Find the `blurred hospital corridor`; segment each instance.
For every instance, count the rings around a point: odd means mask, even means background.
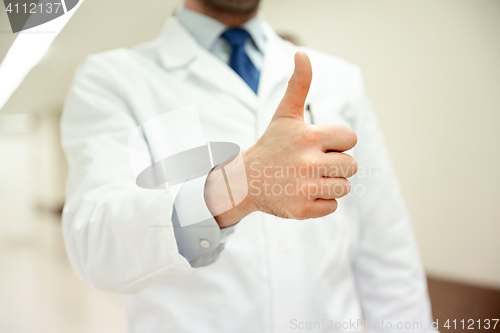
[[[31,117],[9,118],[0,118],[0,125],[8,123],[9,127],[0,127],[0,154],[2,158],[0,180],[0,333],[41,332],[53,333],[60,332],[123,332],[125,328],[125,316],[123,302],[120,296],[95,290],[85,284],[76,277],[68,261],[62,238],[60,214],[62,200],[60,196],[61,174],[65,173],[62,153],[59,149],[57,133],[58,118],[48,116],[42,121],[38,121]],[[11,134],[6,131],[26,131],[33,132]]]

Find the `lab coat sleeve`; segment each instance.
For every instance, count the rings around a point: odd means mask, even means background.
[[[204,191],[207,175],[185,182],[175,197],[174,202],[174,212],[172,218],[176,240],[180,254],[189,261],[192,267],[201,267],[210,265],[217,260],[224,248],[228,236],[234,232],[234,226],[228,227],[221,229],[213,217],[205,203],[204,195]],[[183,226],[181,222],[183,218],[185,222],[194,221],[202,221],[194,224]],[[215,247],[210,247],[211,244],[220,244]]]
[[[392,322],[393,329],[372,327],[368,327],[368,331],[373,332],[393,331],[399,321],[404,324],[418,322],[423,323],[420,329],[403,329],[397,331],[412,332],[427,331],[432,318],[426,282],[426,277],[419,256],[416,242],[407,210],[384,144],[382,136],[364,90],[360,72],[356,69],[356,78],[357,94],[354,98],[356,106],[354,128],[358,136],[358,143],[355,149],[355,155],[359,165],[358,173],[353,180],[353,189],[356,193],[359,216],[359,243],[353,266],[366,320],[373,323]]]
[[[168,190],[148,190],[136,186],[129,158],[128,136],[138,123],[120,88],[117,69],[101,56],[91,56],[77,73],[66,102],[61,123],[62,146],[66,153],[69,166],[66,203],[63,213],[63,232],[69,259],[78,276],[92,286],[109,291],[124,293],[137,292],[146,287],[188,274],[196,270],[179,252],[172,223],[173,199]],[[220,245],[214,241],[207,250],[214,250]]]

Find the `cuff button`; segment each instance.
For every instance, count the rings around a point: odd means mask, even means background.
[[[200,242],[200,246],[203,248],[209,248],[211,244],[210,241],[206,240],[207,239],[202,239]]]

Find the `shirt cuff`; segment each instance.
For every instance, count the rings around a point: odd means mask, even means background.
[[[174,208],[172,216],[172,221],[177,244],[179,252],[190,263],[192,267],[199,267],[206,266],[216,261],[223,249],[227,236],[234,232],[233,226],[227,228],[221,229],[213,217],[205,203],[204,196],[205,183],[208,176],[209,175],[186,181],[174,197]]]

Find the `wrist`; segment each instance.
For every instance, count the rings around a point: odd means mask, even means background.
[[[228,227],[235,224],[248,215],[257,210],[248,190],[248,174],[247,151],[243,151],[239,157],[224,165],[214,168],[207,178],[204,191],[205,201],[208,208],[221,228]],[[246,177],[242,177],[244,171]]]

